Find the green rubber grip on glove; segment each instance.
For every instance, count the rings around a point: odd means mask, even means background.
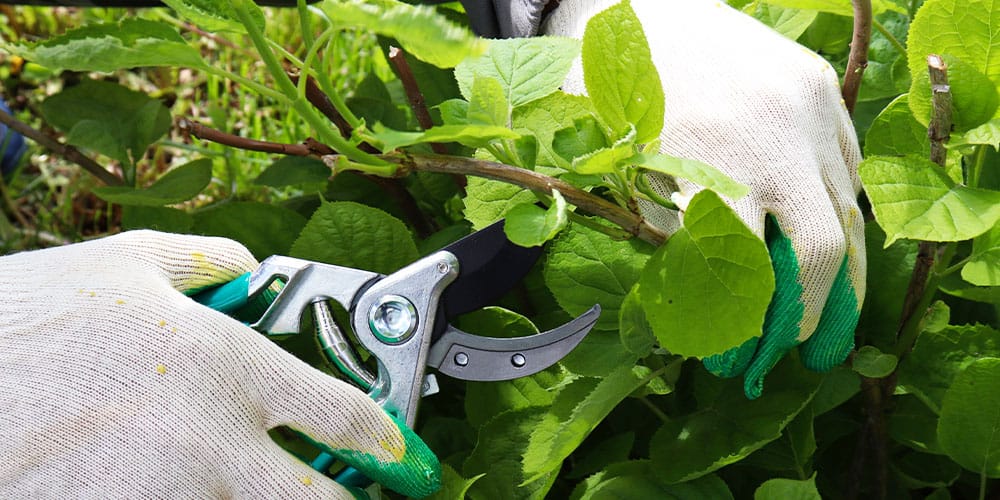
[[[723,377],[744,376],[744,392],[748,399],[756,399],[762,395],[764,378],[789,351],[799,345],[800,326],[805,308],[801,300],[802,287],[798,280],[800,266],[790,239],[783,233],[773,217],[768,217],[767,245],[771,258],[776,284],[765,318],[762,336],[753,338],[723,353],[705,358],[702,363],[713,374]],[[815,331],[800,348],[802,362],[809,369],[823,373],[844,362],[854,344],[854,330],[860,314],[855,293],[848,276],[846,255],[836,276]]]

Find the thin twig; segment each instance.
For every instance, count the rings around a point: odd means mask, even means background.
[[[396,47],[389,47],[388,59],[395,67],[408,99],[409,104],[421,128],[425,130],[433,127],[433,122],[428,109],[423,95],[402,50]],[[434,152],[438,154],[448,154],[447,148],[443,144],[437,143],[431,143],[431,147]]]
[[[113,174],[71,145],[64,144],[36,129],[18,120],[10,114],[0,110],[0,122],[17,132],[58,155],[78,165],[96,177],[105,184],[115,186],[125,184],[121,178]]]
[[[870,42],[872,26],[872,11],[871,0],[852,0],[854,15],[853,33],[849,57],[842,85],[842,95],[848,112],[853,115],[854,110],[860,89],[863,74],[868,64],[868,51]]]

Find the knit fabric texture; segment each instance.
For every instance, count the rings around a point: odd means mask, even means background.
[[[397,423],[362,392],[303,363],[239,321],[194,302],[184,292],[223,283],[257,267],[257,262],[241,244],[225,239],[136,231],[74,245],[0,257],[0,284],[8,294],[0,304],[0,476],[0,498],[353,498],[352,494],[279,447],[266,432],[277,426],[288,426],[309,436],[383,485],[410,496],[422,497],[437,489],[441,472],[436,458],[412,431]]]

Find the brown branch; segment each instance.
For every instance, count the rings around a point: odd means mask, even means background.
[[[36,129],[18,120],[10,114],[0,110],[0,122],[6,125],[11,129],[32,140],[38,144],[66,159],[78,165],[96,177],[107,185],[114,186],[125,184],[121,178],[108,171],[103,167],[71,145],[64,144]]]
[[[395,67],[408,99],[409,104],[421,128],[425,130],[433,127],[434,125],[422,93],[402,50],[396,47],[389,47],[388,59]],[[447,148],[443,144],[437,143],[431,143],[431,148],[435,153],[443,155],[448,154]]]
[[[848,61],[842,85],[842,95],[848,112],[853,115],[854,110],[860,89],[863,74],[868,64],[868,51],[870,42],[872,26],[872,11],[871,0],[852,0],[854,12],[853,34]]]
[[[537,192],[551,195],[554,190],[558,190],[568,202],[593,215],[601,217],[621,227],[630,234],[659,247],[668,237],[667,233],[645,221],[641,216],[602,198],[578,188],[564,181],[532,171],[500,163],[463,157],[435,155],[388,154],[379,157],[402,166],[397,175],[406,175],[413,171],[420,171],[464,175],[471,175],[509,183]],[[337,158],[325,157],[326,162],[332,165]]]

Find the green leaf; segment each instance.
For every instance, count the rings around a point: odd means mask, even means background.
[[[647,170],[674,177],[685,179],[712,190],[733,200],[737,200],[749,193],[749,187],[734,180],[724,173],[712,166],[697,160],[675,157],[664,154],[655,154],[641,153],[634,156],[629,162]]]
[[[717,476],[711,475],[675,485],[661,479],[655,466],[649,460],[614,463],[579,485],[571,498],[575,500],[593,500],[604,499],[627,500],[667,499],[676,500],[699,500],[706,499],[721,500],[732,499],[733,496],[725,482]]]
[[[942,56],[947,65],[947,72],[952,101],[952,120],[954,129],[958,131],[968,130],[984,123],[995,117],[1000,99],[995,82],[969,64],[948,54]],[[931,86],[925,60],[924,70],[914,75],[909,96],[909,105],[916,119],[922,124],[928,125],[932,113]],[[999,73],[996,78],[1000,79]]]
[[[993,119],[979,126],[967,131],[963,134],[959,136],[953,136],[947,145],[950,147],[955,147],[967,145],[989,145],[996,149],[1000,148],[1000,119]]]
[[[620,401],[647,382],[638,376],[631,366],[622,366],[603,379],[581,378],[575,380],[561,390],[554,400],[552,407],[532,433],[523,456],[523,468],[526,484],[535,481],[558,469],[564,459],[569,456],[611,411]]]
[[[922,157],[929,157],[930,151],[930,145],[927,135],[927,127],[919,123],[913,116],[909,108],[908,95],[901,95],[884,108],[872,123],[865,137],[865,156],[887,155],[896,156],[914,155]]]
[[[579,479],[600,472],[608,464],[628,461],[629,456],[635,444],[635,432],[624,432],[612,436],[592,446],[588,446],[586,452],[581,454],[580,458],[574,461],[571,474],[566,477],[573,479]]]
[[[466,195],[463,200],[465,207],[465,218],[472,223],[473,229],[480,230],[503,218],[511,208],[520,204],[533,202],[537,199],[531,192],[514,185],[473,176],[469,180],[466,190]]]
[[[884,350],[892,350],[896,343],[896,332],[898,328],[904,298],[911,279],[917,252],[917,241],[903,240],[888,248],[882,248],[886,236],[875,221],[866,223],[865,230],[866,251],[868,263],[867,270],[867,282],[879,284],[868,288],[857,328],[857,334],[872,344]]]
[[[569,163],[576,154],[572,155],[565,159],[558,153],[561,141],[555,138],[558,131],[573,126],[578,120],[589,118],[600,134],[601,142],[586,151],[589,151],[606,145],[603,135],[592,115],[593,111],[589,97],[570,95],[559,91],[515,109],[512,118],[514,130],[520,133],[533,135],[537,138],[539,149],[537,164],[552,166],[558,166],[568,169]]]
[[[579,53],[579,42],[568,38],[548,37],[525,38],[492,40],[486,53],[479,57],[466,59],[455,67],[455,76],[462,94],[466,99],[470,99],[474,79],[485,77],[492,78],[501,83],[506,101],[513,109],[546,96],[558,90],[563,83],[573,61]]]
[[[658,137],[663,127],[664,109],[664,96],[659,74],[652,61],[648,44],[641,23],[627,1],[606,9],[589,19],[583,38],[583,65],[585,85],[598,113],[615,134],[624,135],[632,125],[635,129],[635,141],[641,143],[649,142]]]
[[[441,463],[441,488],[433,494],[425,498],[428,500],[451,500],[465,498],[468,491],[476,481],[480,479],[483,475],[483,473],[467,479],[458,474],[455,470],[446,463]]]
[[[769,480],[763,483],[754,493],[754,500],[821,500],[821,497],[816,487],[815,481],[815,477],[805,480],[797,480],[778,478]]]
[[[577,346],[560,361],[560,365],[573,374],[588,377],[606,377],[620,367],[634,365],[639,356],[628,351],[622,343],[618,334],[614,332],[604,331],[591,331]],[[602,316],[606,313],[602,310]]]
[[[909,489],[934,488],[947,487],[953,484],[960,476],[962,472],[961,467],[946,456],[915,452],[910,452],[895,458],[891,464],[894,472],[898,475],[903,486]]]
[[[551,147],[556,159],[560,161],[559,166],[569,169],[574,159],[581,157],[608,146],[607,140],[600,125],[594,117],[588,114],[573,121],[571,125],[555,131],[552,135]]]
[[[849,17],[853,16],[853,10],[851,0],[765,0],[768,4],[800,9],[815,10]],[[906,13],[905,10],[888,0],[873,0],[872,5],[873,13],[878,14],[887,10],[892,10]]]
[[[876,347],[868,345],[860,348],[852,362],[852,368],[862,376],[870,378],[882,378],[887,376],[895,370],[898,360],[896,356],[883,353]]]
[[[357,0],[322,2],[319,6],[337,26],[361,28],[396,40],[405,51],[423,61],[441,68],[452,68],[468,57],[477,56],[487,49],[487,41],[475,37],[469,30],[450,21],[428,6],[415,6],[392,0],[365,1]]]
[[[585,175],[613,173],[620,169],[623,163],[634,155],[635,149],[636,131],[630,124],[628,131],[624,136],[608,147],[599,149],[573,159],[569,168],[575,173]]]
[[[566,201],[558,190],[553,190],[553,202],[548,209],[543,209],[532,203],[522,203],[511,208],[507,213],[504,231],[510,241],[520,246],[529,247],[539,246],[555,237],[568,224],[568,210]]]
[[[778,472],[791,471],[798,475],[804,475],[816,449],[816,441],[813,424],[814,416],[812,408],[806,408],[785,427],[780,438],[769,443],[746,458],[741,464]]]
[[[466,477],[486,473],[470,490],[468,496],[471,500],[514,499],[524,498],[542,500],[557,475],[553,473],[542,480],[525,483],[522,471],[521,458],[528,440],[539,424],[548,413],[548,407],[534,407],[506,412],[499,415],[481,428],[478,435],[479,439],[474,450],[464,463],[463,472]]]
[[[983,476],[994,478],[1000,477],[1000,358],[985,358],[974,361],[957,374],[953,383],[944,396],[938,428],[938,435],[941,446],[945,453],[963,467]]]
[[[839,365],[825,375],[811,405],[814,415],[819,416],[836,408],[849,400],[860,391],[861,380],[857,373],[844,365]]]
[[[997,93],[997,87],[1000,83],[1000,52],[993,50],[996,34],[1000,29],[1000,11],[994,8],[992,0],[927,0],[918,11],[912,22],[907,42],[909,69],[914,78],[911,88],[911,108],[914,104],[912,95],[930,93],[925,85],[926,79],[916,77],[927,73],[926,55],[931,54],[944,55],[949,63],[949,81],[952,90],[963,104],[956,103],[956,107],[963,107],[973,113],[983,112],[989,107],[993,113],[985,119],[995,117]],[[979,125],[983,121],[966,120],[955,123],[961,130]],[[972,99],[957,95],[981,95],[987,100],[978,104]],[[987,83],[982,76],[993,83],[992,95],[979,85]],[[927,120],[929,114],[914,109],[918,120]],[[964,64],[957,68],[950,63],[960,59]]]
[[[942,401],[946,390],[954,385],[953,380],[956,374],[973,362],[984,357],[1000,357],[1000,332],[985,325],[966,325],[964,326],[952,326],[938,332],[923,332],[918,337],[911,354],[906,357],[900,365],[899,374],[899,384],[906,387],[907,391],[919,397],[935,412],[940,412]]]
[[[893,98],[908,91],[911,85],[911,79],[907,63],[905,51],[901,51],[880,29],[874,29],[872,33],[868,56],[868,64],[864,72],[858,100],[870,102]],[[886,12],[874,19],[898,42],[905,45],[910,21],[908,14],[895,12]]]
[[[247,28],[240,22],[231,1],[205,0],[162,0],[166,4],[173,9],[181,17],[191,22],[203,30],[211,32],[220,31],[228,31],[242,33],[247,33]],[[254,30],[263,31],[265,26],[265,20],[263,12],[257,7],[255,3],[243,0],[248,8],[255,25]]]
[[[995,226],[990,230],[974,239],[972,252],[966,265],[962,267],[961,275],[966,281],[978,286],[1000,286],[1000,226]]]
[[[171,124],[170,114],[166,107],[159,101],[111,82],[86,80],[46,99],[42,104],[41,109],[46,121],[67,135],[68,143],[109,156],[129,166],[142,158],[149,146],[168,132]]]
[[[278,188],[313,183],[327,182],[332,173],[329,167],[322,161],[316,158],[295,156],[285,156],[272,163],[253,181],[254,184]]]
[[[398,148],[424,143],[438,143],[456,142],[474,148],[485,146],[498,139],[516,139],[520,135],[504,127],[481,125],[446,125],[436,126],[421,132],[411,132],[391,130],[377,123],[372,130],[378,140],[382,142],[384,152],[389,152]]]
[[[647,317],[662,347],[675,354],[701,358],[722,352],[761,334],[764,317],[774,286],[774,278],[766,246],[714,192],[706,190],[698,193],[691,200],[685,213],[683,227],[650,258],[639,282],[639,294]]]
[[[620,341],[627,350],[640,358],[648,355],[656,344],[657,340],[647,319],[637,292],[639,286],[635,285],[629,292],[622,301],[619,316],[619,326]]]
[[[909,156],[905,157],[869,157],[859,165],[859,174],[871,201],[876,218],[887,235],[886,246],[901,238],[932,241],[958,241],[970,239],[991,229],[1000,219],[1000,192],[971,188],[956,184],[939,166],[923,158]]]
[[[203,190],[211,182],[212,172],[212,163],[210,159],[198,159],[170,170],[153,184],[146,188],[135,188],[124,186],[103,186],[94,188],[94,192],[97,196],[106,201],[123,205],[144,206],[160,206],[174,204],[191,199]]]
[[[821,377],[806,370],[794,356],[787,356],[770,372],[768,390],[758,399],[748,401],[743,392],[743,382],[740,378],[722,379],[715,377],[699,366],[694,373],[694,383],[698,405],[692,413],[673,418],[659,429],[650,441],[650,455],[661,477],[668,482],[687,481],[712,472],[726,465],[737,462],[781,436],[782,431],[808,404],[818,389]]]
[[[5,46],[10,52],[42,66],[73,71],[90,71],[109,72],[119,69],[154,66],[174,66],[202,68],[206,65],[198,50],[187,43],[175,29],[164,23],[140,19],[129,18],[117,23],[93,24],[75,29],[35,44]]]
[[[312,216],[290,250],[295,257],[388,274],[420,258],[410,232],[402,222],[383,211],[353,202],[332,202],[323,204]]]
[[[296,212],[279,206],[253,202],[227,202],[206,209],[195,214],[195,221],[192,232],[198,234],[227,237],[243,243],[257,259],[261,260],[272,255],[287,254],[294,240],[306,224],[305,218]]]
[[[765,3],[755,3],[751,15],[791,40],[797,40],[816,19],[818,12],[813,10],[807,10],[793,9]]]
[[[573,224],[558,237],[549,248],[543,272],[546,285],[562,309],[574,317],[581,314],[598,302],[603,310],[595,328],[605,330],[614,330],[618,328],[619,309],[625,297],[637,282],[653,250],[649,245],[632,240],[617,241],[598,231],[578,224]]]
[[[889,416],[888,430],[891,438],[895,441],[920,452],[938,454],[944,454],[938,442],[937,433],[938,416],[919,397],[912,395],[900,395],[893,398],[894,407]]]
[[[982,287],[973,285],[962,279],[959,273],[954,273],[946,276],[940,283],[939,288],[941,291],[953,296],[973,301],[997,305],[1000,305],[1000,287]]]
[[[469,124],[480,125],[491,125],[503,127],[507,127],[509,119],[510,107],[506,99],[502,85],[494,78],[482,76],[475,78],[473,83],[466,113],[466,118]]]
[[[140,229],[151,229],[164,232],[181,233],[189,233],[194,223],[194,218],[185,211],[169,207],[125,206],[122,212],[122,227],[127,230]]]

